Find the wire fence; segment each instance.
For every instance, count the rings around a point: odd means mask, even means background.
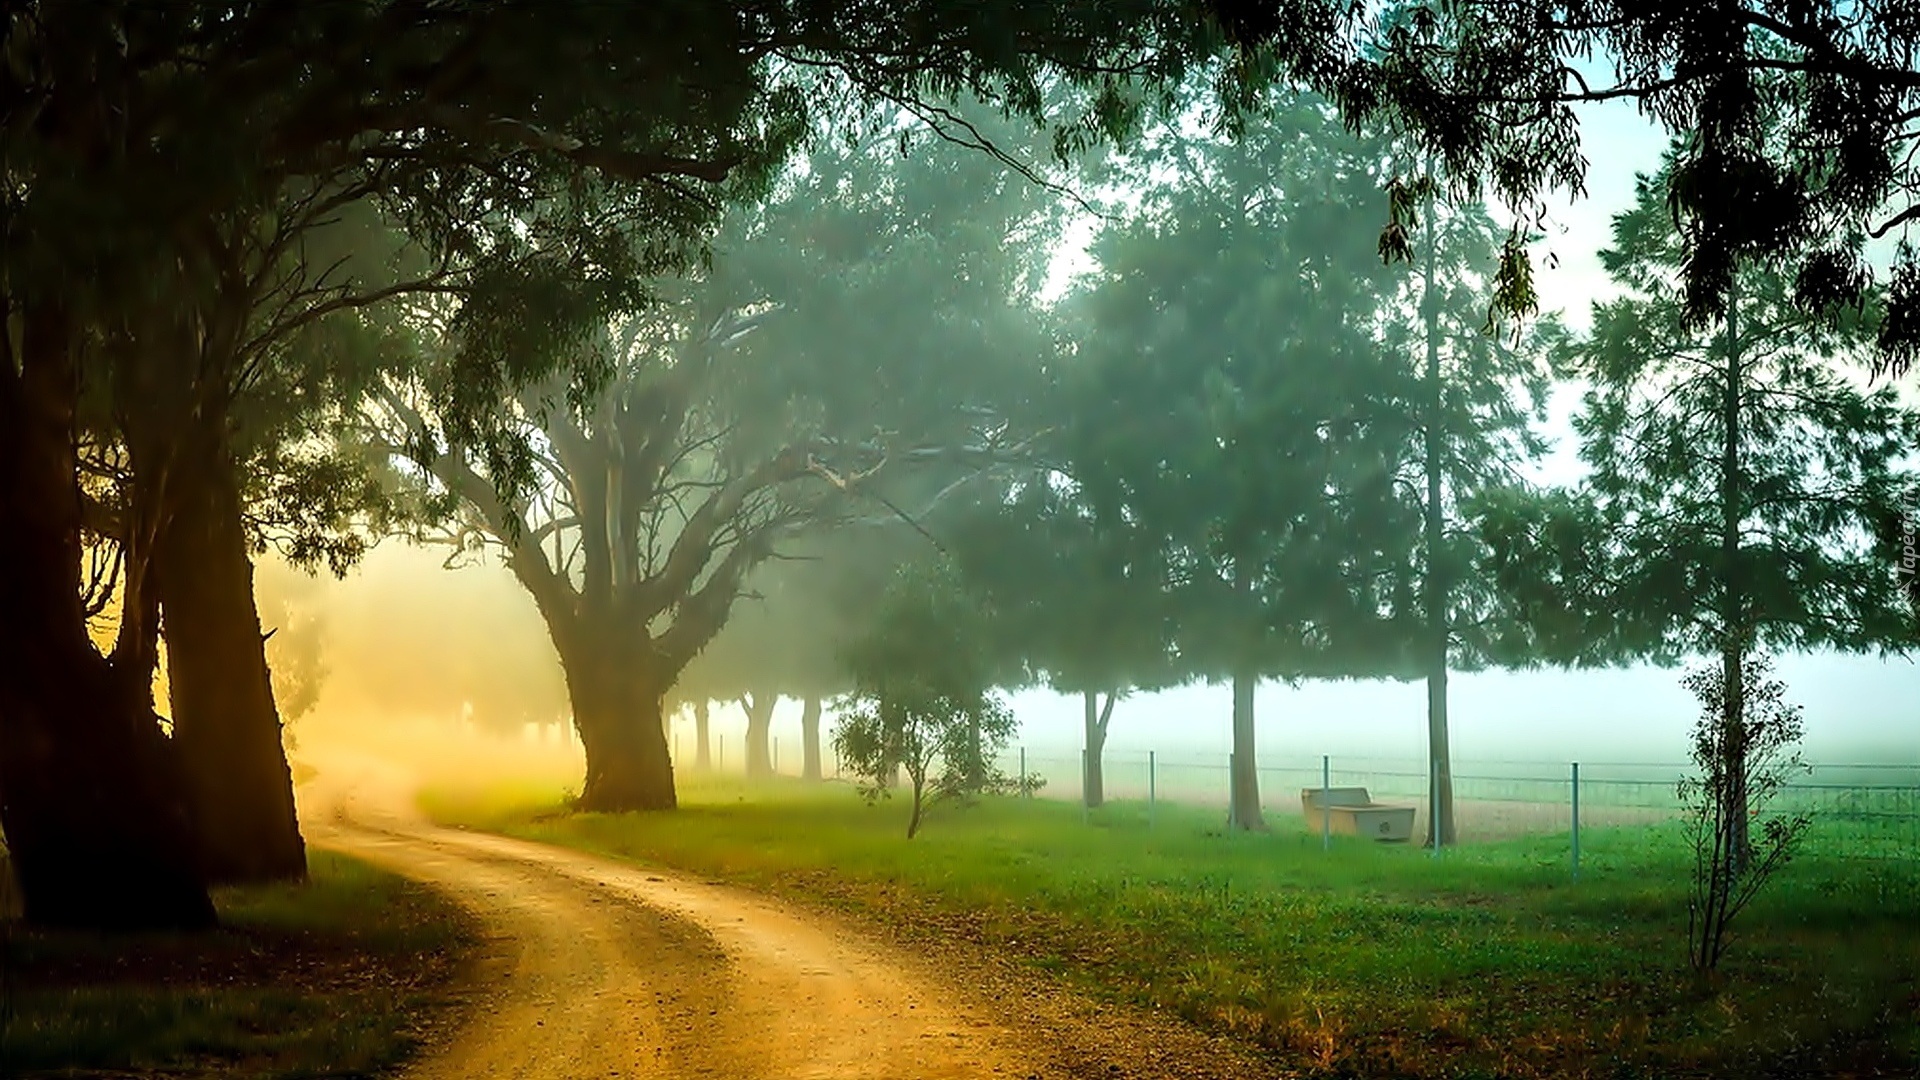
[[[1562,834],[1575,846],[1579,834],[1620,827],[1657,825],[1683,815],[1678,783],[1695,770],[1687,764],[1653,762],[1458,761],[1452,773],[1456,829],[1463,843]],[[1816,763],[1784,789],[1774,809],[1811,814],[1813,825],[1806,843],[1828,857],[1920,864],[1920,763]],[[1354,756],[1264,762],[1256,771],[1263,810],[1269,815],[1306,814],[1302,793],[1322,787],[1365,788],[1373,802],[1414,808],[1413,839],[1430,834],[1428,771],[1419,760]],[[1230,757],[1113,751],[1102,756],[1102,789],[1106,801],[1225,808],[1228,802]],[[999,754],[998,767],[1010,777],[1036,780],[1035,797],[1076,802],[1084,799],[1082,760],[1078,753],[1012,747]],[[744,745],[717,734],[710,744],[710,769],[723,773],[745,772]],[[798,777],[802,770],[801,746],[778,738],[771,739],[772,772]],[[840,764],[827,744],[820,766],[828,778],[840,776]],[[676,732],[671,743],[676,762],[693,743]]]
[[[1683,811],[1677,788],[1692,766],[1670,763],[1455,762],[1453,778],[1456,829],[1466,842],[1655,824],[1676,819]],[[1826,855],[1874,860],[1920,861],[1920,764],[1821,764],[1789,783],[1774,806],[1784,812],[1809,812],[1814,823],[1808,841]],[[1430,833],[1428,771],[1415,761],[1353,756],[1264,764],[1256,770],[1265,812],[1306,814],[1302,795],[1325,784],[1337,788],[1364,788],[1374,802],[1415,808],[1414,838]],[[1168,757],[1153,753],[1108,753],[1103,761],[1103,795],[1109,801],[1155,801],[1174,805],[1227,806],[1230,758]],[[1080,801],[1084,797],[1080,756],[1014,748],[1000,755],[999,767],[1010,776],[1042,779],[1038,797]]]

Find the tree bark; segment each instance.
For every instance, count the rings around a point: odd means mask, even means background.
[[[119,670],[90,641],[80,597],[80,500],[76,482],[75,413],[78,379],[72,357],[72,325],[62,312],[45,307],[24,313],[19,340],[23,349],[17,362],[10,343],[0,347],[0,820],[28,919],[36,923],[102,929],[198,929],[214,924],[214,910],[195,859],[192,822],[173,751],[150,707],[150,660]]]
[[[699,771],[708,772],[712,770],[712,763],[710,741],[710,704],[704,697],[694,702],[694,714],[696,733],[696,767]]]
[[[222,432],[189,435],[169,482],[174,513],[159,537],[157,571],[174,727],[189,798],[198,822],[201,865],[211,881],[231,883],[297,879],[306,875],[305,850],[296,815],[293,786],[264,650],[234,468]]]
[[[1737,873],[1745,867],[1751,848],[1747,812],[1745,723],[1744,718],[1744,656],[1748,647],[1747,602],[1742,566],[1741,529],[1744,518],[1745,485],[1741,459],[1743,352],[1738,323],[1739,305],[1738,272],[1728,289],[1728,305],[1723,338],[1725,380],[1722,394],[1721,515],[1719,543],[1722,564],[1720,598],[1722,675],[1724,683],[1722,731],[1727,807],[1731,836],[1731,871]]]
[[[1260,803],[1255,740],[1254,692],[1259,678],[1252,673],[1242,672],[1233,677],[1233,753],[1231,765],[1231,779],[1229,827],[1243,831],[1262,831],[1266,829]]]
[[[803,708],[801,720],[803,740],[803,779],[817,781],[822,779],[821,746],[820,736],[822,704],[819,696],[809,694],[803,700]]]
[[[757,691],[741,695],[740,702],[746,714],[746,765],[748,778],[768,778],[773,772],[769,744],[771,716],[779,695],[768,691]]]
[[[1083,804],[1090,808],[1097,808],[1104,803],[1104,769],[1103,762],[1104,746],[1117,693],[1109,690],[1103,707],[1100,702],[1099,691],[1089,690],[1083,692],[1084,730],[1084,750]]]
[[[1422,303],[1426,335],[1424,373],[1427,395],[1424,431],[1425,512],[1423,526],[1426,555],[1424,611],[1428,641],[1427,676],[1429,763],[1429,826],[1426,842],[1433,846],[1450,846],[1457,842],[1453,802],[1448,721],[1448,684],[1451,634],[1450,591],[1445,554],[1445,506],[1443,502],[1445,398],[1439,347],[1439,304],[1434,280],[1437,270],[1437,222],[1433,195],[1427,197],[1425,268]]]
[[[1244,655],[1232,675],[1232,756],[1230,766],[1229,828],[1244,831],[1264,831],[1266,827],[1262,816],[1258,785],[1254,697],[1260,675]],[[1232,585],[1243,606],[1242,614],[1249,620],[1247,649],[1257,633],[1253,627],[1254,587],[1246,556],[1242,552],[1234,557],[1232,565]]]
[[[678,806],[671,757],[662,722],[662,704],[668,681],[651,676],[633,657],[645,654],[641,648],[620,648],[617,634],[590,635],[560,653],[574,718],[585,756],[586,774],[578,806],[584,811],[607,812],[670,810]]]

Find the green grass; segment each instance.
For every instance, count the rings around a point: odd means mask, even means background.
[[[1083,824],[1077,807],[1062,802],[1002,800],[936,810],[920,839],[903,839],[904,805],[863,806],[845,787],[791,785],[755,792],[712,783],[683,790],[684,810],[670,815],[575,815],[558,811],[554,788],[531,784],[430,792],[425,805],[437,818],[714,875],[884,922],[909,935],[962,935],[1100,994],[1174,1009],[1204,1026],[1241,1036],[1312,1077],[1693,1077],[1916,1076],[1920,1059],[1920,869],[1909,863],[1803,858],[1745,916],[1721,985],[1701,988],[1686,972],[1684,940],[1687,851],[1675,826],[1605,829],[1584,837],[1582,880],[1569,881],[1564,836],[1457,848],[1436,859],[1415,848],[1338,841],[1331,854],[1289,814],[1274,814],[1271,835],[1221,835],[1216,812],[1161,808],[1151,831],[1141,805],[1110,805]]]
[[[216,897],[224,925],[212,934],[107,936],[12,929],[5,946],[5,1000],[0,1005],[0,1076],[86,1076],[363,1077],[386,1075],[416,1047],[424,1022],[442,1002],[472,936],[462,916],[426,889],[347,857],[314,850],[306,884],[223,890]]]

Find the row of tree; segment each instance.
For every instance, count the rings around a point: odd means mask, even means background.
[[[1506,432],[1504,390],[1445,378],[1450,365],[1511,360],[1448,329],[1470,309],[1449,288],[1484,289],[1496,311],[1527,307],[1524,233],[1486,234],[1491,271],[1438,228],[1485,177],[1515,207],[1579,176],[1572,102],[1593,94],[1644,98],[1685,138],[1665,186],[1681,217],[1680,330],[1741,325],[1745,274],[1790,264],[1795,312],[1865,301],[1882,358],[1909,355],[1920,276],[1903,247],[1883,302],[1852,235],[1907,222],[1910,27],[1874,15],[1869,30],[1738,4],[1688,16],[1603,3],[1586,17],[1486,18],[1477,4],[1391,8],[1156,0],[1101,4],[528,3],[142,4],[31,0],[4,13],[4,245],[0,263],[0,820],[30,918],[90,925],[206,925],[209,880],[299,875],[305,866],[249,561],[265,544],[337,571],[390,531],[500,548],[548,622],[590,761],[583,799],[605,809],[674,804],[659,707],[678,676],[719,630],[750,572],[819,528],[891,519],[938,537],[937,513],[1028,508],[1034,536],[1071,538],[1126,616],[1127,665],[1024,650],[1050,679],[1099,689],[1191,677],[1232,678],[1249,736],[1253,679],[1442,672],[1464,640],[1477,580],[1446,562],[1482,455],[1458,415]],[[1045,149],[1063,159],[1137,132],[1156,115],[1164,133],[1116,162],[1116,181],[1157,188],[1100,241],[1103,271],[1055,326],[1032,303],[1058,212],[1028,184]],[[1601,559],[1584,556],[1615,503],[1568,498],[1565,508],[1522,499],[1487,544],[1534,615],[1493,640],[1503,648],[1569,623]],[[1722,575],[1791,574],[1786,610],[1812,609],[1834,584],[1858,610],[1873,575],[1833,576],[1803,550],[1725,540],[1791,500],[1760,487],[1719,534]],[[1777,430],[1751,422],[1719,457],[1719,488],[1737,488]],[[1562,61],[1601,45],[1619,56],[1618,87],[1568,89]],[[1879,404],[1819,406],[1813,389],[1792,387],[1794,424],[1859,421]],[[1802,504],[1821,536],[1854,537],[1857,505]],[[1236,820],[1258,823],[1250,751],[1236,760]],[[1427,268],[1401,275],[1346,243],[1386,219],[1378,253]],[[1652,623],[1630,607],[1606,641],[1639,647]],[[929,129],[975,155],[893,152]],[[163,724],[151,690],[164,642],[171,701]],[[1197,74],[1205,112],[1230,139],[1190,131]],[[1342,142],[1334,117],[1401,139]],[[1063,605],[1029,605],[1036,633]],[[954,110],[983,98],[990,122]]]
[[[1100,757],[1118,697],[1198,679],[1233,685],[1232,823],[1261,827],[1251,702],[1262,678],[1394,678],[1426,681],[1437,843],[1453,843],[1446,678],[1461,667],[1604,664],[1714,655],[1732,692],[1720,700],[1730,754],[1741,754],[1743,668],[1755,653],[1786,649],[1903,650],[1920,641],[1914,610],[1902,595],[1898,523],[1915,487],[1920,419],[1868,380],[1881,303],[1814,311],[1794,302],[1794,278],[1780,264],[1744,262],[1718,324],[1693,326],[1684,313],[1682,238],[1669,211],[1675,152],[1619,218],[1604,262],[1620,295],[1596,304],[1585,334],[1547,322],[1526,336],[1496,335],[1486,325],[1502,232],[1481,206],[1446,199],[1430,182],[1395,187],[1384,179],[1405,147],[1350,135],[1323,104],[1302,96],[1227,140],[1175,123],[1153,129],[1107,176],[1127,194],[1091,244],[1097,264],[1054,309],[1029,309],[1060,341],[1037,382],[1003,384],[1032,401],[1029,450],[933,514],[893,525],[896,538],[922,530],[919,555],[954,564],[988,616],[969,622],[993,640],[967,647],[997,656],[972,692],[1038,682],[1085,698],[1086,801],[1101,801]],[[867,544],[782,567],[763,601],[709,655],[721,678],[759,677],[749,714],[749,771],[765,771],[765,703],[781,688],[810,700],[842,690],[861,732],[878,722],[889,680],[856,675],[877,632],[892,663],[910,666],[888,618],[910,627],[932,579],[911,550]],[[1588,476],[1570,489],[1528,483],[1542,448],[1535,423],[1551,377],[1587,388],[1575,429]],[[1381,199],[1394,199],[1414,259],[1405,272],[1384,266],[1361,225],[1384,216]],[[946,632],[923,641],[927,669],[942,672],[961,649]],[[887,776],[913,762],[886,758],[869,737],[857,759]],[[905,615],[872,600],[906,587]],[[696,680],[686,697],[732,697]]]
[[[703,391],[763,309],[675,305],[676,274],[698,271],[724,207],[753,203],[815,131],[892,131],[900,109],[933,120],[963,90],[1055,135],[1061,152],[1123,133],[1141,100],[1226,44],[1206,7],[1162,0],[1055,11],[1021,4],[602,3],[134,4],[32,0],[0,15],[5,233],[0,298],[6,329],[0,375],[0,822],[31,919],[89,925],[203,926],[213,918],[206,882],[303,874],[304,854],[252,590],[250,556],[273,542],[301,561],[343,569],[371,537],[472,512],[498,530],[549,616],[591,745],[606,748],[588,790],[611,804],[670,805],[671,783],[643,724],[596,724],[590,717],[655,706],[672,673],[716,628],[741,574],[770,551],[771,490],[815,474],[846,484],[886,451],[839,434],[833,446],[719,448],[712,433],[735,428]],[[628,539],[663,505],[712,496],[674,528],[672,550],[643,572]],[[681,373],[622,392],[607,387],[671,352]],[[572,465],[582,480],[565,512],[539,470]],[[541,542],[560,543],[579,580],[532,565]],[[164,636],[171,702],[163,725],[151,694]],[[608,672],[635,660],[651,672],[638,689]],[[681,481],[686,461],[703,462],[719,480]],[[110,643],[97,648],[89,624],[114,614]],[[1053,83],[1078,88],[1070,102],[1048,100]]]

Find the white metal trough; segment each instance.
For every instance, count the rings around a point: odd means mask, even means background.
[[[1302,805],[1310,827],[1323,827],[1335,834],[1368,837],[1381,841],[1403,842],[1411,839],[1416,808],[1375,803],[1365,787],[1302,788]]]

